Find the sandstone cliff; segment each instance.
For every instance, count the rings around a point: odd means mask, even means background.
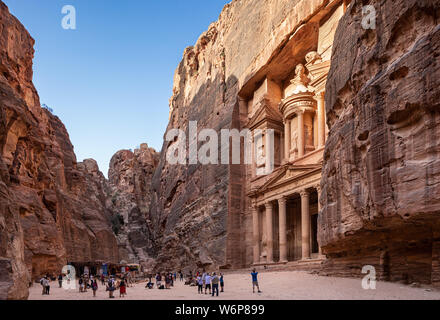
[[[326,103],[330,133],[326,148],[322,182],[322,213],[320,217],[320,240],[324,251],[330,259],[326,266],[327,272],[342,275],[358,275],[362,266],[368,264],[376,266],[382,279],[429,283],[440,281],[439,257],[440,185],[440,22],[440,1],[425,1],[406,0],[384,1],[365,1],[355,0],[341,21],[336,34],[331,69],[327,84]],[[362,5],[373,4],[377,12],[376,30],[364,30],[361,25]]]
[[[151,187],[152,177],[159,160],[159,155],[154,149],[149,148],[147,144],[142,144],[139,149],[134,151],[124,150],[117,152],[112,158],[110,162],[108,183],[109,189],[107,205],[113,213],[112,221],[114,230],[117,234],[120,260],[129,263],[140,263],[147,269],[151,269],[154,263],[153,257],[156,255],[155,246],[155,241],[152,235],[151,228],[150,206],[153,191]]]
[[[105,205],[105,191],[101,182],[103,178],[94,161],[90,160],[78,164],[65,127],[57,117],[41,107],[38,95],[32,83],[32,63],[34,41],[17,19],[10,15],[6,6],[0,2],[0,185],[0,299],[21,299],[27,297],[28,282],[47,272],[58,273],[68,261],[81,262],[100,260],[119,262],[117,242],[110,225],[110,217]]]
[[[219,18],[200,37],[195,45],[186,49],[182,61],[175,72],[173,94],[170,100],[170,120],[167,131],[174,129],[183,129],[188,137],[188,121],[197,121],[199,130],[210,128],[218,132],[222,129],[241,129],[248,113],[240,107],[239,93],[247,83],[247,90],[255,90],[267,72],[270,79],[282,76],[301,61],[290,61],[284,57],[280,58],[276,67],[269,68],[269,63],[307,19],[329,3],[329,1],[307,0],[282,1],[276,0],[236,0],[226,5]],[[245,182],[246,168],[240,165],[170,165],[166,160],[166,153],[175,142],[164,142],[159,165],[153,179],[153,196],[151,210],[152,227],[158,248],[157,269],[183,267],[202,267],[213,268],[221,266],[234,268],[249,265],[252,260],[252,253],[245,248],[251,247],[252,231],[251,219],[244,214],[250,206],[247,199]],[[291,50],[307,50],[307,45]],[[199,147],[204,143],[188,142]],[[252,83],[247,82],[252,78]]]

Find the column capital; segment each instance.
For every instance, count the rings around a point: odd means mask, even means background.
[[[318,92],[314,95],[318,98],[324,98],[325,96],[325,91],[319,91],[321,92]]]
[[[285,204],[287,201],[287,197],[285,196],[283,196],[277,199],[279,204]]]
[[[309,193],[310,195],[309,191],[306,190],[308,189],[303,189],[305,190],[301,190],[300,193],[301,198],[308,197],[309,197]]]
[[[265,205],[266,209],[273,209],[273,205],[271,201],[267,201],[266,203],[265,201]]]
[[[320,193],[322,189],[320,185],[319,184],[315,186],[315,190],[316,189],[318,193]]]

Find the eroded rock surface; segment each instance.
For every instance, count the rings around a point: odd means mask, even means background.
[[[361,23],[363,1],[354,1],[340,23],[335,38],[331,70],[327,84],[326,103],[330,132],[326,148],[322,185],[322,213],[320,217],[320,243],[330,259],[326,266],[328,272],[349,276],[359,274],[362,266],[368,264],[376,266],[384,279],[426,283],[439,281],[438,252],[440,209],[440,27],[440,1],[397,0],[393,1],[368,1],[377,11],[376,30],[363,29]]]
[[[154,263],[153,257],[156,255],[154,242],[155,243],[151,230],[150,204],[153,192],[151,186],[153,174],[158,164],[159,159],[159,155],[154,149],[149,148],[147,144],[142,144],[139,149],[133,151],[125,150],[117,152],[112,158],[110,162],[109,173],[109,191],[107,205],[113,213],[112,221],[114,230],[117,234],[119,246],[119,254],[120,260],[129,263],[140,263],[147,269],[151,269]]]
[[[6,6],[0,1],[0,193],[0,299],[22,299],[27,297],[29,282],[47,272],[57,274],[68,261],[81,262],[100,260],[118,262],[118,245],[110,225],[110,216],[106,210],[105,201],[105,191],[101,183],[103,178],[94,160],[88,160],[78,164],[67,131],[59,119],[48,111],[40,107],[40,101],[32,82],[32,63],[34,41],[17,19],[10,15]]]

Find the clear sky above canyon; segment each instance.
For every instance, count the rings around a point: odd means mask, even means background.
[[[208,28],[209,24],[217,19],[223,7],[229,0],[172,0],[166,1],[124,0],[52,0],[46,1],[24,0],[3,0],[8,6],[12,14],[20,20],[36,41],[34,65],[34,83],[39,93],[42,104],[48,105],[66,126],[79,161],[88,158],[95,158],[106,176],[111,156],[120,149],[133,149],[144,141],[160,152],[169,115],[168,100],[172,93],[172,84],[174,72],[181,59],[185,47],[195,44],[200,34]],[[61,25],[63,15],[61,11],[64,5],[73,5],[76,9],[76,30],[64,30]]]

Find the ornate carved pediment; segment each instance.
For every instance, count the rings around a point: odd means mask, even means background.
[[[254,129],[264,127],[269,124],[273,125],[268,127],[275,128],[282,130],[283,122],[283,118],[280,112],[271,107],[268,100],[263,99],[258,110],[257,110],[249,121],[247,125],[248,129]]]
[[[286,166],[270,179],[262,186],[256,192],[260,194],[272,189],[275,189],[284,185],[288,183],[291,183],[296,180],[300,180],[322,169],[321,164],[317,164],[313,165],[288,165]]]
[[[330,68],[330,61],[325,61],[323,62],[315,63],[306,65],[307,70],[309,71],[309,75],[311,79],[310,86],[314,88],[316,92],[319,92],[325,90],[325,86]]]

